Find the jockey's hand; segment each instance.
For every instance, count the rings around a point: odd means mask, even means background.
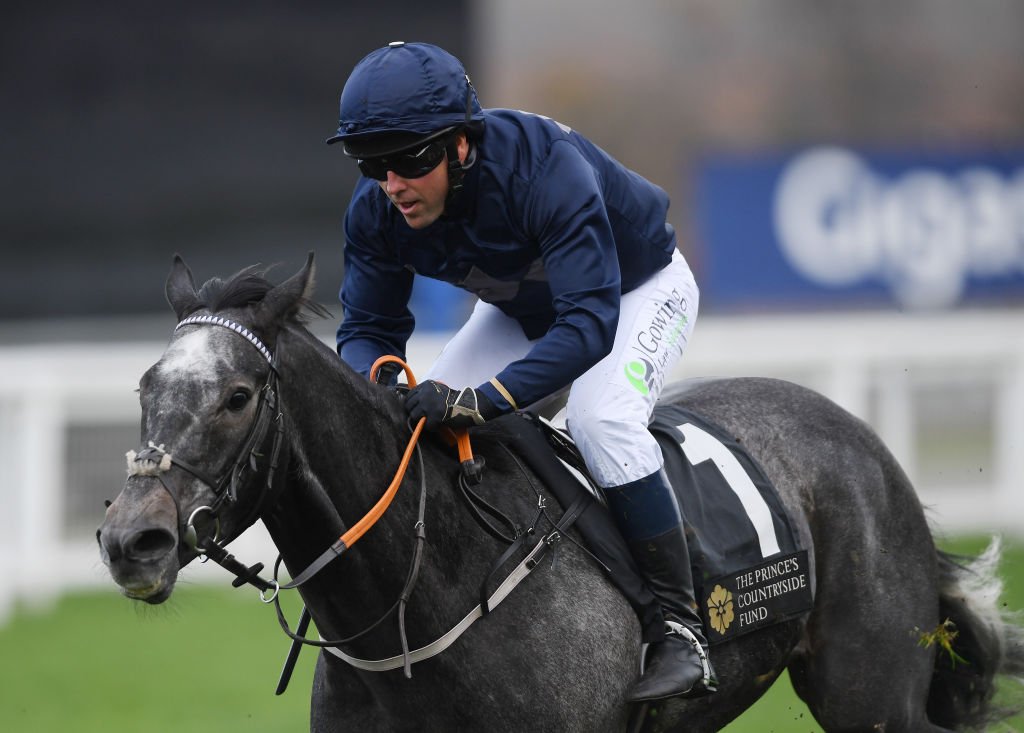
[[[498,415],[498,410],[491,400],[479,391],[471,388],[459,390],[452,389],[443,383],[432,380],[426,380],[409,391],[405,401],[405,405],[407,412],[414,422],[426,417],[426,428],[442,426],[458,428],[482,424],[487,419]]]

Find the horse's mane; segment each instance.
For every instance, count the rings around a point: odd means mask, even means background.
[[[197,294],[196,310],[207,309],[212,313],[233,308],[241,308],[258,304],[275,285],[266,278],[267,272],[272,268],[253,265],[243,269],[226,279],[215,277],[208,280],[202,285]],[[323,305],[304,297],[299,300],[292,317],[295,322],[306,325],[312,316],[327,318],[331,317],[331,313]]]

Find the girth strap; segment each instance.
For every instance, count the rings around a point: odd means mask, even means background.
[[[445,634],[430,644],[409,652],[408,657],[409,664],[423,661],[446,650],[477,620],[487,614],[482,602],[472,610],[457,624]],[[504,600],[518,584],[528,576],[537,566],[541,557],[549,547],[545,536],[518,565],[488,599],[487,604],[491,611]],[[405,664],[404,655],[398,655],[384,659],[376,660],[361,659],[347,654],[337,647],[327,646],[325,650],[354,667],[369,671],[381,672],[399,668]]]
[[[450,630],[433,642],[408,653],[378,660],[370,660],[354,657],[333,646],[324,646],[325,650],[354,667],[369,671],[387,671],[428,659],[446,650],[476,621],[492,611],[531,573],[537,568],[542,557],[559,542],[579,517],[594,500],[588,493],[578,497],[559,519],[553,530],[542,537],[525,557],[487,599],[483,600]],[[499,566],[508,553],[498,562]]]

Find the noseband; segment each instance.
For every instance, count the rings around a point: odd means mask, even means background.
[[[235,460],[221,476],[215,477],[191,463],[165,450],[164,446],[149,442],[147,447],[127,453],[128,477],[139,475],[157,477],[175,502],[179,518],[181,537],[190,548],[207,556],[214,548],[221,549],[232,540],[259,515],[268,495],[273,491],[273,485],[284,435],[283,419],[278,403],[277,386],[279,378],[275,357],[266,345],[250,330],[226,318],[209,315],[193,315],[183,320],[175,327],[175,331],[187,325],[216,325],[230,329],[241,336],[258,349],[270,366],[265,384],[259,391],[256,412],[247,435]],[[248,470],[255,474],[259,471],[259,459],[266,457],[262,450],[272,423],[275,427],[266,479],[260,486],[260,492],[247,516],[232,537],[221,537],[218,516],[222,505],[238,502],[238,490],[243,474]],[[176,493],[168,483],[169,479],[165,474],[172,466],[176,466],[192,475],[212,490],[215,499],[210,505],[197,507],[184,522]],[[215,528],[212,538],[213,548],[201,544],[195,522],[205,514],[211,519]]]

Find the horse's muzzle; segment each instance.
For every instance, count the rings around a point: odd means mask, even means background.
[[[116,582],[127,596],[152,603],[162,602],[171,594],[179,567],[178,549],[177,510],[169,496],[164,491],[154,491],[135,498],[125,491],[109,506],[104,520],[96,533],[101,557]]]

